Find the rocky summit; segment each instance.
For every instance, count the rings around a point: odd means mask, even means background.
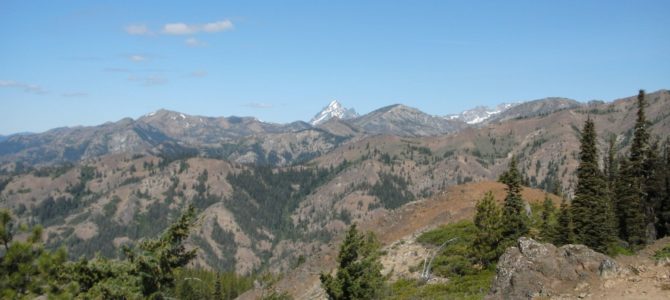
[[[349,109],[342,106],[337,100],[333,100],[325,107],[310,120],[310,124],[315,126],[323,123],[333,118],[343,119],[342,120],[354,118],[359,116],[354,109]]]

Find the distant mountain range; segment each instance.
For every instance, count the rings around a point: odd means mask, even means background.
[[[442,117],[425,113],[415,108],[399,104],[383,107],[364,115],[358,115],[354,109],[344,107],[337,101],[333,101],[311,119],[309,123],[300,121],[284,124],[263,122],[253,117],[214,117],[194,116],[167,110],[161,110],[150,113],[135,120],[128,118],[96,126],[56,128],[40,134],[18,134],[0,137],[0,163],[21,162],[29,165],[76,161],[113,153],[147,154],[174,157],[194,153],[206,157],[220,158],[242,163],[285,165],[307,160],[326,153],[347,141],[375,135],[388,135],[406,137],[418,137],[437,136],[455,132],[474,126],[518,118],[531,117],[586,105],[571,99],[561,98],[545,98],[521,103],[504,103],[491,108],[481,106],[453,115]]]

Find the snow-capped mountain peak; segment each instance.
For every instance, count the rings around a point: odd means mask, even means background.
[[[450,115],[445,116],[448,119],[455,120],[459,120],[465,122],[469,124],[479,124],[489,119],[493,116],[501,113],[509,109],[518,104],[519,103],[502,103],[493,108],[488,107],[484,106],[478,106],[472,109],[464,111],[458,114]]]
[[[348,109],[342,106],[337,100],[333,100],[325,107],[310,120],[310,123],[315,126],[335,117],[341,119],[347,119],[354,118],[359,116],[354,109]]]

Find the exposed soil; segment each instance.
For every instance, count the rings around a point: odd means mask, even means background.
[[[624,273],[618,277],[582,284],[581,287],[573,291],[567,291],[566,294],[555,299],[610,299],[614,300],[623,299],[637,299],[641,300],[662,299],[670,299],[670,262],[666,261],[659,263],[653,258],[654,252],[662,248],[670,243],[670,238],[666,237],[645,248],[635,255],[631,256],[620,256],[615,259],[623,269]]]

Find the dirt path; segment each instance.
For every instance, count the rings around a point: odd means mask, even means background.
[[[627,274],[614,278],[602,281],[580,293],[586,299],[637,299],[641,300],[664,299],[670,299],[670,264],[666,263],[660,264],[653,258],[654,252],[662,248],[670,243],[670,238],[666,237],[647,247],[634,256],[622,256],[615,258],[622,268],[623,267]]]

